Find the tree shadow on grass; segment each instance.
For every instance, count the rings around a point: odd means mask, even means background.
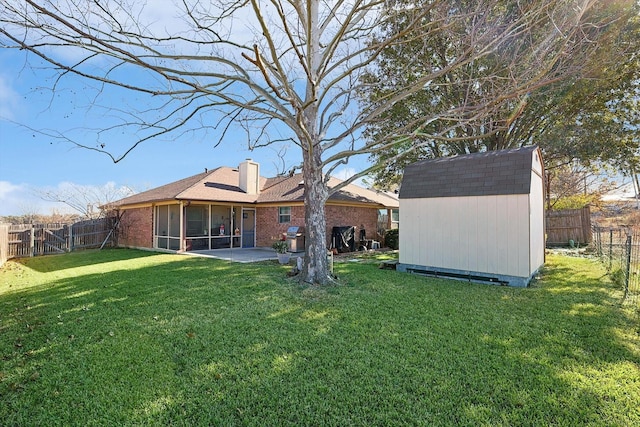
[[[619,310],[619,299],[609,283],[600,281],[601,273],[587,274],[566,265],[553,263],[535,289],[516,289],[403,276],[403,287],[398,287],[398,280],[386,276],[373,286],[380,291],[386,287],[393,287],[393,292],[404,294],[390,306],[363,308],[364,312],[388,312],[387,322],[378,324],[381,331],[391,331],[390,342],[397,342],[402,330],[422,336],[408,356],[400,360],[400,370],[409,368],[408,359],[413,361],[414,374],[420,378],[414,391],[406,396],[410,401],[419,400],[423,406],[414,413],[428,424],[449,425],[453,423],[467,425],[490,424],[527,425],[569,424],[610,423],[628,425],[638,421],[638,413],[626,409],[640,405],[640,379],[637,368],[640,364],[638,340],[629,340],[620,334],[620,330],[633,325],[632,320]],[[367,277],[363,268],[352,266],[353,277]],[[403,313],[413,313],[409,326]],[[410,348],[411,343],[407,342],[397,347]],[[438,419],[437,413],[447,417]]]
[[[246,266],[241,269],[229,262],[202,258],[175,258],[171,261],[134,268],[111,269],[111,261],[124,259],[103,252],[102,271],[70,277],[59,279],[46,284],[18,290],[0,295],[1,318],[0,329],[0,360],[4,361],[0,376],[0,394],[8,397],[8,405],[0,411],[0,417],[10,424],[33,423],[75,424],[83,420],[97,420],[98,424],[113,420],[127,424],[132,412],[165,394],[176,386],[177,354],[183,352],[182,346],[200,335],[198,325],[214,321],[230,312],[234,317],[250,299],[266,298],[272,278],[262,273],[269,268]],[[40,270],[49,272],[54,270],[38,259]],[[62,260],[66,265],[79,266],[84,262]]]
[[[637,406],[638,375],[627,369],[627,383],[602,388],[589,379],[616,382],[607,370],[621,362],[638,366],[638,352],[613,331],[628,322],[618,310],[609,287],[563,263],[552,266],[534,289],[516,289],[421,278],[378,269],[371,265],[347,263],[337,268],[345,285],[326,289],[301,286],[284,278],[283,269],[276,265],[242,265],[202,258],[182,258],[130,270],[107,271],[61,279],[50,285],[0,296],[0,306],[9,309],[1,324],[0,349],[3,365],[0,392],[8,403],[0,414],[9,423],[77,424],[84,421],[98,424],[267,425],[453,425],[536,425],[623,424],[635,421],[624,409]]]
[[[102,250],[93,250],[77,251],[65,254],[48,255],[29,258],[20,258],[12,260],[28,268],[44,273],[101,264],[147,257],[158,256],[157,252],[134,250],[119,248],[111,248]]]

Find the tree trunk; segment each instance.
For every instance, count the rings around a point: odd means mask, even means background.
[[[323,178],[322,146],[318,126],[318,113],[319,109],[318,94],[318,89],[320,62],[320,30],[318,24],[319,15],[318,10],[319,0],[309,0],[307,21],[308,19],[306,50],[307,48],[307,67],[309,72],[306,83],[306,89],[304,106],[302,111],[303,131],[298,134],[301,140],[303,148],[303,165],[306,237],[306,248],[305,261],[301,279],[308,283],[325,284],[330,280],[327,262],[327,251],[325,205],[328,195],[328,190]]]
[[[324,182],[322,170],[320,166],[320,153],[313,152],[304,152],[304,166],[303,170],[305,194],[306,249],[304,266],[301,278],[307,283],[325,284],[330,280],[327,262],[327,245],[325,207],[325,203],[328,197],[328,190]]]

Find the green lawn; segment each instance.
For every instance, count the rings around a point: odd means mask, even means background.
[[[584,259],[550,256],[542,278],[527,290],[431,279],[378,269],[375,262],[347,262],[335,264],[341,285],[322,288],[303,286],[286,277],[287,268],[271,263],[244,265],[209,259],[125,250],[108,250],[11,261],[0,270],[0,425],[308,425],[312,426],[383,425],[520,425],[640,425],[640,330],[635,313],[621,305],[622,291],[613,286],[598,263]]]

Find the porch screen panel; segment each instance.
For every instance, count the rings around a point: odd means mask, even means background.
[[[211,221],[210,225],[211,231],[211,235],[214,236],[226,235],[228,236],[232,234],[234,230],[231,230],[230,208],[226,206],[217,206],[213,205],[215,206],[211,206]],[[221,231],[221,226],[223,227]]]
[[[232,247],[241,247],[241,214],[242,208],[232,208],[233,229],[234,227],[232,242]]]
[[[180,250],[180,208],[177,204],[175,205],[169,205],[169,236],[170,236],[168,249],[175,250]]]
[[[157,237],[157,248],[168,249],[168,240],[167,236],[169,235],[169,217],[168,206],[156,206],[156,216],[155,233]]]
[[[190,205],[185,208],[186,236],[186,251],[197,250],[204,250],[209,249],[209,241],[208,237],[209,231],[208,223],[209,219],[209,205]]]
[[[156,235],[161,236],[168,236],[168,227],[169,223],[168,218],[168,206],[157,206],[156,209]]]
[[[208,219],[208,207],[204,206],[188,206],[186,209],[186,219],[187,223],[186,232],[186,237],[199,237],[208,235],[208,229],[207,225]]]

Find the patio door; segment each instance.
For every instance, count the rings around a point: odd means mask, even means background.
[[[242,208],[242,248],[248,248],[255,247],[255,209],[246,209]]]

